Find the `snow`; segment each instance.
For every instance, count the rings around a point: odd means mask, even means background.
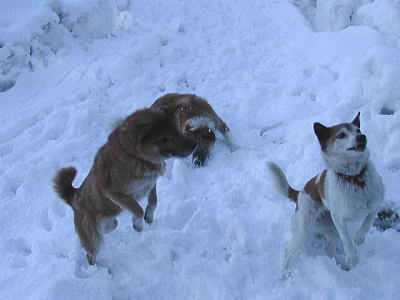
[[[353,120],[357,112],[361,111],[361,127],[367,136],[372,159],[386,186],[385,205],[399,208],[400,147],[400,97],[399,2],[394,0],[368,1],[317,0],[278,1],[112,0],[57,0],[35,1],[24,0],[17,3],[3,1],[0,13],[0,227],[0,299],[233,299],[398,299],[400,260],[399,233],[394,230],[379,231],[372,227],[365,243],[359,248],[360,264],[354,269],[346,273],[322,252],[321,240],[296,256],[293,276],[286,281],[280,280],[283,252],[290,239],[289,220],[294,211],[293,204],[278,195],[265,168],[266,161],[274,161],[284,168],[292,185],[298,188],[323,168],[312,124],[317,121],[330,125]],[[230,128],[232,137],[240,148],[233,152],[220,139],[214,147],[212,160],[203,168],[194,168],[189,160],[169,160],[166,175],[158,180],[159,203],[151,226],[146,225],[142,233],[134,232],[128,212],[120,215],[118,228],[107,236],[98,257],[99,266],[89,266],[74,231],[72,211],[52,191],[52,179],[58,168],[73,165],[79,170],[73,185],[79,186],[89,171],[96,151],[104,144],[116,120],[148,105],[167,92],[193,93],[206,98]]]

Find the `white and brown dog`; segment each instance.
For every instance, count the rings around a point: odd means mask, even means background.
[[[330,127],[326,127],[319,123],[314,123],[314,131],[319,141],[326,167],[323,172],[309,180],[300,192],[289,186],[288,182],[282,170],[274,163],[268,163],[268,167],[273,173],[278,188],[281,194],[296,202],[296,211],[292,220],[292,240],[285,252],[284,263],[284,272],[288,271],[291,257],[303,246],[309,237],[316,233],[324,234],[327,242],[325,250],[328,256],[335,258],[337,264],[341,265],[343,269],[348,270],[355,266],[359,261],[356,246],[363,243],[371,225],[384,197],[384,186],[380,177],[369,159],[369,153],[366,147],[367,141],[366,136],[361,133],[360,128],[359,112],[355,119],[350,123],[345,123]],[[345,262],[336,252],[336,248],[340,246],[341,241],[347,258]],[[358,221],[362,224],[353,236],[349,224],[354,221]]]

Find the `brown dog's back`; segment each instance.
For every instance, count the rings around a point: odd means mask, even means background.
[[[154,108],[169,107],[169,113],[174,114],[179,123],[181,130],[183,130],[185,125],[186,121],[194,117],[205,116],[218,122],[219,118],[214,110],[205,99],[192,94],[182,94],[170,93],[172,94],[167,94],[161,97],[153,103],[152,107]]]

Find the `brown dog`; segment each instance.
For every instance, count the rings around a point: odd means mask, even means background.
[[[76,169],[72,167],[61,169],[54,179],[54,189],[63,200],[72,207],[74,214],[75,229],[79,236],[82,246],[86,249],[88,262],[95,265],[101,239],[101,234],[109,232],[115,229],[118,223],[115,217],[120,213],[121,209],[125,209],[133,214],[132,220],[134,229],[140,232],[143,227],[143,216],[146,223],[151,224],[153,220],[153,214],[157,204],[156,185],[157,178],[164,173],[165,165],[164,160],[169,157],[186,157],[195,149],[196,145],[195,141],[183,135],[177,127],[176,120],[162,110],[150,109],[144,109],[135,112],[129,116],[115,128],[108,138],[108,142],[100,148],[95,158],[92,168],[80,188],[73,188],[72,182],[76,175]],[[138,202],[148,195],[148,204],[144,213]]]
[[[155,101],[151,107],[156,108],[166,108],[170,114],[172,114],[178,122],[178,125],[182,133],[196,140],[197,144],[197,148],[193,153],[193,162],[198,166],[204,165],[205,161],[208,157],[212,146],[216,141],[215,131],[219,131],[225,138],[232,150],[234,147],[229,134],[229,128],[225,123],[216,113],[206,100],[191,94],[166,94]]]

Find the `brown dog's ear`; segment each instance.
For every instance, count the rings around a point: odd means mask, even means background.
[[[146,123],[142,123],[137,125],[136,125],[134,130],[135,130],[137,138],[137,141],[141,143],[143,142],[146,136],[150,131],[152,127],[152,124]]]
[[[172,116],[170,117],[174,117],[175,112],[181,107],[177,104],[173,104],[171,105],[163,105],[157,108],[158,110],[162,111],[166,114]]]
[[[316,122],[315,124],[314,122],[314,131],[319,141],[321,146],[323,146],[325,142],[329,139],[330,135],[330,129],[327,127],[326,127],[320,123]]]
[[[352,124],[353,124],[359,128],[360,128],[360,112],[358,112],[357,116],[355,118],[352,122]]]

